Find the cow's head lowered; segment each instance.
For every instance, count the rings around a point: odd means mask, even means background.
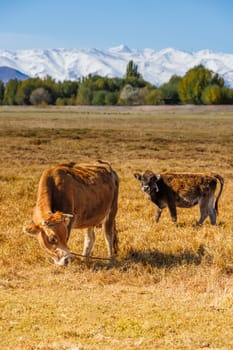
[[[33,224],[24,228],[24,232],[33,235],[37,235],[39,242],[40,246],[52,257],[56,265],[65,265],[69,263],[71,259],[71,254],[69,248],[67,247],[67,243],[69,236],[69,231],[68,227],[71,219],[74,216],[70,214],[65,214],[61,212],[56,212],[54,213],[48,213],[47,217],[43,221],[37,225]]]
[[[143,174],[135,173],[134,175],[136,179],[138,179],[141,183],[141,187],[142,191],[150,195],[152,191],[158,192],[159,190],[159,186],[158,188],[157,182],[160,180],[161,176],[152,172],[148,170]]]

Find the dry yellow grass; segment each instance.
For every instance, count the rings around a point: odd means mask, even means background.
[[[0,254],[0,328],[2,349],[38,350],[53,349],[85,350],[94,349],[233,349],[233,157],[233,107],[225,107],[176,107],[140,110],[136,108],[60,108],[41,109],[0,107],[0,205],[1,211]],[[109,266],[106,262],[94,261],[88,266],[76,259],[66,268],[55,267],[39,247],[37,241],[22,234],[22,227],[26,221],[30,221],[32,209],[35,203],[38,181],[43,170],[50,165],[69,160],[88,161],[99,159],[109,160],[120,177],[120,193],[117,220],[120,242],[120,252],[116,263]],[[178,210],[178,225],[173,225],[166,209],[156,226],[154,220],[155,207],[145,197],[132,173],[146,169],[157,171],[215,171],[225,178],[224,192],[220,200],[218,226],[211,226],[207,220],[201,228],[194,225],[199,215],[198,208]],[[83,235],[81,231],[73,230],[70,240],[70,247],[79,254],[82,250]],[[97,237],[93,255],[107,256],[101,229],[97,229]]]

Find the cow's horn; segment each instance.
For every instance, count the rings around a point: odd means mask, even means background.
[[[72,214],[69,214],[63,213],[64,218],[65,217],[71,218],[75,215]]]

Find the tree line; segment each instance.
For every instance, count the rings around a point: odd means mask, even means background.
[[[22,81],[15,79],[11,79],[5,85],[0,79],[0,105],[56,105],[60,106],[67,105],[148,105],[173,104],[203,104],[207,105],[216,104],[233,104],[233,89],[226,87],[224,80],[220,75],[209,70],[202,65],[199,65],[191,69],[182,77],[173,75],[168,82],[158,87],[144,80],[138,70],[138,66],[133,61],[129,61],[124,78],[110,78],[90,74],[86,77],[81,78],[76,81],[55,81],[52,77],[48,76],[44,78],[30,78]]]

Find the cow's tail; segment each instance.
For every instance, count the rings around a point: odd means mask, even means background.
[[[219,181],[220,185],[220,189],[218,194],[216,198],[215,204],[215,208],[217,215],[218,213],[218,202],[223,190],[224,182],[224,180],[220,175],[216,174],[213,176]]]
[[[107,161],[100,159],[98,159],[97,162],[101,164],[106,164],[110,166],[110,163]]]
[[[119,186],[119,178],[117,174],[113,169],[112,172],[114,179],[115,186],[113,203],[112,204],[112,209],[114,213],[114,217],[113,234],[113,246],[114,254],[117,255],[119,249],[119,245],[118,232],[116,225],[116,221],[115,219],[118,208],[118,204]]]

